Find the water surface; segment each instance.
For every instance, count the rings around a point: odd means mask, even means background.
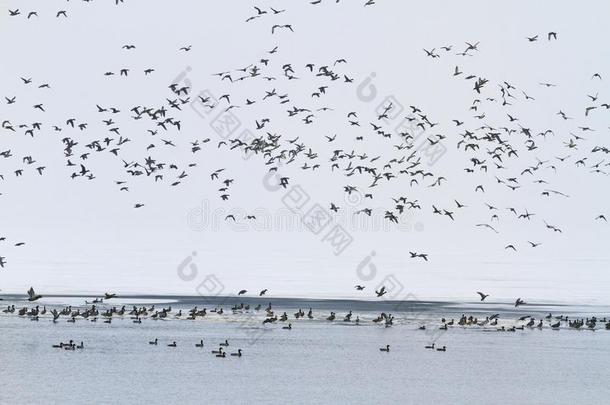
[[[144,319],[141,324],[135,324],[126,316],[109,324],[82,319],[70,324],[64,316],[56,325],[45,315],[37,322],[14,315],[0,314],[0,361],[4,375],[0,381],[0,404],[51,403],[71,404],[94,403],[209,404],[238,403],[302,404],[309,403],[369,403],[444,404],[532,403],[539,404],[584,403],[606,403],[609,395],[610,332],[600,323],[596,331],[548,328],[499,333],[496,328],[452,327],[439,334],[440,317],[459,318],[462,312],[482,318],[493,313],[499,314],[500,325],[518,325],[517,315],[530,314],[538,319],[549,312],[573,316],[607,316],[609,308],[595,307],[548,306],[512,308],[508,305],[443,303],[424,303],[368,302],[329,300],[185,298],[146,297],[106,301],[101,307],[144,304],[157,308],[172,306],[172,313],[167,320]],[[194,306],[212,308],[222,303],[225,313],[221,315],[210,313],[205,318],[192,321],[174,319],[172,315],[180,309],[184,312]],[[264,312],[251,309],[259,302],[265,307],[270,300],[279,316],[286,310],[290,318],[288,322],[262,326]],[[230,340],[228,352],[243,349],[243,357],[216,358],[210,352],[226,339]],[[85,301],[78,297],[52,297],[42,299],[39,305],[76,305]],[[68,351],[55,349],[51,345],[71,340],[85,343],[85,350]],[[381,312],[392,313],[395,317],[394,325],[388,328],[371,321]],[[293,313],[300,307],[306,312],[311,306],[315,319],[294,319]],[[250,311],[232,312],[229,306],[243,301],[252,303]],[[342,320],[350,308],[361,321],[359,325]],[[433,341],[438,346],[447,346],[446,353],[423,349]],[[331,310],[337,312],[337,320],[330,322],[325,319]],[[178,343],[176,349],[165,346],[174,340]],[[390,353],[378,351],[389,343]],[[4,297],[3,306],[16,302]],[[17,301],[17,308],[33,304]],[[159,339],[159,346],[148,345],[155,338]],[[205,348],[194,347],[201,338]],[[281,329],[290,322],[293,330]],[[426,324],[427,332],[417,329]]]

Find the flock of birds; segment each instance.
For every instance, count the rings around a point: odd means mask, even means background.
[[[466,73],[457,65],[450,75],[473,82],[474,98],[467,110],[473,116],[453,119],[456,128],[444,134],[436,133],[439,123],[420,107],[411,104],[407,117],[412,129],[397,133],[388,127],[388,117],[394,107],[390,102],[381,113],[371,119],[354,110],[345,111],[344,129],[338,124],[331,135],[322,135],[329,144],[344,138],[351,147],[334,147],[327,156],[307,144],[305,136],[286,137],[280,128],[274,127],[273,112],[286,105],[285,114],[295,122],[292,130],[302,132],[297,125],[312,125],[324,114],[341,115],[339,106],[325,105],[324,98],[338,86],[353,86],[354,77],[341,68],[349,65],[344,57],[325,63],[309,63],[301,67],[279,59],[279,47],[275,46],[262,57],[243,66],[213,74],[224,88],[218,98],[194,94],[192,89],[181,83],[169,83],[166,99],[146,105],[120,106],[93,106],[101,118],[97,123],[85,122],[74,116],[58,119],[59,112],[47,119],[48,106],[36,101],[36,92],[28,91],[28,96],[5,95],[6,104],[12,108],[31,108],[33,121],[15,123],[8,119],[3,120],[1,127],[4,133],[34,138],[55,132],[61,141],[70,179],[95,181],[98,173],[91,166],[94,159],[110,156],[123,170],[125,178],[113,180],[120,193],[131,192],[131,182],[140,177],[177,188],[191,175],[198,163],[195,157],[207,150],[214,154],[211,137],[184,140],[181,116],[185,106],[197,102],[206,110],[229,111],[259,107],[266,113],[253,123],[257,136],[249,140],[234,138],[218,141],[215,147],[258,156],[271,172],[284,171],[288,165],[300,165],[301,170],[314,172],[326,168],[350,181],[342,189],[348,196],[355,192],[365,197],[355,215],[373,216],[373,209],[365,203],[373,200],[375,188],[391,182],[401,187],[409,186],[411,197],[398,194],[381,214],[388,221],[398,223],[399,216],[408,211],[427,211],[456,222],[461,211],[471,207],[491,214],[475,226],[499,233],[500,221],[511,221],[502,212],[513,214],[513,221],[532,221],[541,214],[486,201],[479,209],[476,203],[457,201],[441,201],[426,207],[417,197],[429,188],[442,186],[450,179],[425,167],[421,150],[415,150],[413,141],[419,132],[425,133],[429,147],[442,142],[454,142],[469,164],[463,169],[473,180],[473,194],[485,195],[494,187],[507,188],[517,193],[529,183],[533,182],[542,198],[560,197],[571,198],[566,192],[552,188],[551,178],[569,162],[595,175],[607,175],[605,155],[610,151],[605,145],[596,143],[588,148],[585,141],[597,131],[586,122],[596,109],[610,109],[610,103],[600,101],[598,93],[586,95],[589,101],[578,118],[563,111],[556,113],[560,121],[575,120],[579,121],[568,135],[556,134],[552,128],[532,129],[510,110],[514,103],[534,103],[535,97],[508,81],[493,83],[475,72]],[[0,151],[0,157],[13,162],[12,174],[17,178],[32,173],[41,176],[47,174],[47,167],[29,153],[25,154],[10,150]],[[210,173],[210,180],[218,182],[218,198],[228,201],[237,179],[225,175],[227,168],[221,167]],[[163,160],[155,155],[155,151],[176,149],[181,145],[191,150],[193,161]],[[293,99],[306,100],[306,94],[289,94],[280,87],[298,79],[312,88],[308,101],[299,106]],[[256,81],[273,84],[265,93],[242,96],[237,83]],[[369,156],[365,141],[379,137],[387,142],[388,150],[386,155]],[[549,139],[563,143],[567,155],[540,158]],[[52,90],[51,84],[29,77],[20,77],[23,87],[35,86],[40,92]],[[247,22],[270,16],[284,15],[288,10],[255,8],[256,13]],[[443,59],[451,55],[453,45],[444,45],[438,54],[435,47],[424,52],[431,59]],[[506,122],[494,124],[486,120],[487,111],[495,108],[505,111]],[[473,56],[479,52],[480,43],[467,43],[457,56]],[[105,71],[104,76],[129,76],[132,68],[120,67],[115,71]],[[552,233],[563,233],[562,228],[542,218],[541,223]],[[520,245],[510,240],[504,246],[504,250],[517,251]],[[410,258],[429,261],[428,254],[411,252]],[[292,31],[292,24],[273,24],[272,31],[287,28]],[[121,47],[124,52],[137,52],[137,45],[127,44]],[[287,188],[292,178],[283,175],[279,184]],[[343,208],[331,200],[329,210],[336,213]],[[597,221],[608,221],[602,212],[591,216]],[[539,247],[543,242],[527,241],[529,248]],[[138,210],[147,204],[137,200],[132,206]],[[156,69],[149,67],[142,69],[145,75],[151,75]],[[591,80],[602,81],[602,75],[594,72]],[[548,41],[557,40],[557,33],[549,32]],[[190,52],[192,45],[180,47],[179,52]],[[553,83],[540,83],[545,90],[554,87]],[[10,16],[21,16],[20,10],[10,10]],[[0,256],[0,267],[7,264],[6,256]],[[257,220],[254,215],[246,215],[245,221]],[[526,39],[532,43],[538,39],[538,34]],[[227,215],[226,220],[237,221],[234,215]],[[516,199],[532,196],[521,193]],[[128,131],[122,128],[132,121]],[[0,172],[0,180],[9,174]],[[65,18],[66,10],[57,13]],[[141,132],[134,130],[136,124]]]
[[[254,21],[263,17],[267,14],[270,15],[276,15],[284,13],[286,9],[275,9],[271,6],[268,11],[254,5],[256,13],[246,19],[246,22]],[[23,12],[18,8],[16,9],[8,9],[9,17],[19,17],[21,16],[28,20],[35,17],[39,17],[38,11],[32,10]],[[292,24],[273,24],[271,31],[273,35],[275,29],[282,28],[288,29],[293,33]],[[55,18],[68,18],[68,10],[58,10],[55,14]],[[370,6],[375,4],[375,0],[367,0],[364,4],[364,6]],[[309,4],[314,5],[322,4],[322,0],[314,0],[309,2]],[[124,3],[124,0],[115,0],[115,5],[119,5],[120,3]],[[81,0],[84,2],[90,2],[94,0]],[[339,3],[341,0],[335,0],[335,3]]]
[[[223,358],[227,357],[226,347],[230,346],[228,339],[225,339],[225,341],[220,343],[218,349],[210,351],[214,355],[218,358]],[[230,356],[237,357],[242,357],[242,349],[240,348],[236,351],[230,354]],[[204,343],[202,339],[198,342],[194,344],[196,348],[204,348]],[[158,346],[159,342],[158,338],[153,339],[155,340],[149,342],[149,346],[150,345]],[[173,341],[165,346],[174,348],[178,347],[176,341]]]
[[[571,198],[569,191],[555,188],[552,181],[561,171],[571,166],[590,176],[607,176],[609,148],[602,143],[601,130],[590,123],[592,116],[610,108],[610,101],[604,102],[598,91],[603,74],[595,72],[590,78],[595,90],[582,96],[586,101],[581,111],[558,111],[555,117],[561,125],[569,125],[570,129],[558,131],[552,127],[534,128],[514,112],[517,105],[526,108],[536,102],[536,93],[550,91],[558,84],[541,82],[539,88],[530,90],[508,81],[493,81],[476,71],[467,72],[452,63],[448,76],[472,86],[472,100],[451,124],[442,123],[421,106],[411,105],[405,119],[411,126],[397,133],[388,119],[396,107],[391,101],[377,114],[327,102],[329,93],[356,86],[346,57],[298,65],[285,59],[275,43],[260,57],[213,74],[219,97],[200,94],[181,81],[167,83],[159,98],[140,105],[124,105],[119,98],[114,105],[83,106],[100,115],[93,123],[79,118],[76,113],[62,117],[59,106],[40,102],[44,92],[56,91],[46,80],[27,76],[15,78],[24,92],[4,95],[6,117],[0,127],[2,135],[35,139],[55,136],[62,147],[67,176],[74,181],[96,181],[104,176],[103,168],[113,165],[121,169],[122,177],[113,179],[118,193],[129,193],[143,181],[174,188],[196,176],[198,163],[222,150],[257,157],[271,172],[282,173],[278,184],[287,189],[293,178],[284,174],[289,166],[308,174],[325,170],[330,174],[344,179],[343,194],[363,196],[361,205],[353,215],[380,215],[391,223],[398,223],[401,215],[411,211],[436,216],[450,222],[458,222],[463,210],[478,210],[481,219],[471,226],[501,235],[502,223],[538,221],[540,227],[553,234],[562,234],[564,230],[541,213],[501,201],[478,202],[494,190],[510,190],[515,193],[515,201],[526,203],[535,197],[542,199]],[[463,158],[463,173],[472,190],[468,200],[446,199],[427,204],[420,201],[430,188],[439,188],[451,181],[447,174],[437,173],[425,164],[425,151],[416,147],[416,140],[422,133],[426,147],[452,143]],[[233,136],[219,141],[184,133],[187,107],[196,104],[205,111],[250,111],[259,118],[250,123],[255,135],[251,140]],[[0,181],[9,177],[46,176],[49,171],[62,172],[61,168],[45,166],[45,156],[34,156],[30,151],[0,150]],[[258,7],[245,21],[248,25],[268,20],[272,38],[296,32],[294,24],[278,21],[290,14],[290,10]],[[426,56],[435,61],[476,56],[482,51],[480,42],[466,42],[464,46],[445,45],[424,50]],[[219,167],[208,174],[216,188],[219,203],[230,201],[232,188],[240,182],[230,175],[230,168]],[[136,67],[122,65],[124,58],[120,55],[115,58],[117,68],[93,73],[111,80],[117,77],[131,80]],[[384,203],[385,209],[378,212],[369,205],[375,197],[374,190],[386,187],[404,191]],[[544,242],[507,240],[502,243],[504,250],[516,252],[524,246],[537,249]],[[319,135],[318,123],[330,115],[339,122],[328,133]],[[8,10],[10,18],[38,18],[37,11]],[[384,153],[369,156],[369,142],[386,144]],[[117,49],[118,53],[137,53],[138,45],[127,43]],[[429,253],[409,252],[411,260],[432,261]],[[28,121],[10,119],[11,113],[19,114],[28,110],[32,117]],[[178,148],[189,150],[191,159],[180,161],[174,151]],[[290,118],[291,128],[282,128],[275,117],[281,115]],[[312,138],[317,136],[329,146],[326,150],[314,148]],[[145,77],[154,76],[155,67],[137,67]],[[336,213],[344,209],[337,201],[328,201],[329,210]],[[591,213],[591,221],[608,222],[604,213]],[[264,92],[250,93],[245,85],[267,86]],[[95,313],[95,307],[73,316],[68,312],[72,320]],[[194,45],[179,47],[176,52],[189,55]],[[559,42],[557,32],[548,32],[547,42]],[[133,209],[145,209],[146,202],[135,199]],[[301,90],[286,90],[293,81],[300,81]],[[70,10],[58,10],[56,18],[68,18]],[[525,37],[527,43],[538,42],[539,34]],[[566,152],[559,156],[547,153],[558,147]],[[32,302],[40,297],[30,288],[29,298]],[[38,313],[26,309],[24,314],[37,319]],[[103,315],[109,322],[119,309]],[[8,264],[6,256],[0,256],[0,268]],[[375,292],[379,298],[388,292],[383,287]],[[226,221],[242,221],[234,215],[227,215]],[[243,221],[256,221],[255,215],[247,215]],[[161,311],[153,316],[165,317],[169,312]],[[275,315],[265,319],[286,320],[284,315],[279,318]],[[63,311],[52,314],[55,320],[62,315]],[[2,235],[0,247],[9,241]],[[322,0],[309,2],[316,7]],[[519,298],[514,306],[525,304]],[[197,309],[190,317],[200,316]],[[488,296],[479,292],[482,301]],[[375,5],[370,0],[364,6]]]
[[[62,349],[67,351],[71,351],[80,350],[85,348],[84,341],[77,345],[72,339],[67,342],[61,342],[58,344],[53,344],[52,346],[53,348]],[[227,355],[227,353],[223,347],[228,347],[229,345],[228,339],[224,342],[220,342],[218,350],[213,350],[210,352],[216,356],[214,357],[221,358],[225,358]],[[242,349],[236,349],[238,350],[230,354],[230,356],[237,357],[242,357]],[[149,345],[158,346],[159,344],[159,339],[155,338],[154,340],[149,342]],[[195,344],[195,348],[203,348],[204,346],[203,340],[202,340]],[[165,346],[174,348],[178,347],[176,341],[173,341]]]
[[[299,308],[290,318],[287,311],[275,311],[271,302],[264,308],[261,303],[255,306],[242,303],[233,305],[228,312],[222,306],[209,309],[196,306],[190,309],[180,309],[176,312],[171,306],[158,308],[153,305],[149,307],[133,305],[129,310],[124,304],[120,307],[104,304],[104,300],[110,300],[118,297],[113,293],[105,293],[103,297],[99,297],[90,302],[85,300],[85,306],[79,307],[68,306],[47,310],[47,306],[22,307],[18,309],[15,304],[9,305],[1,312],[5,315],[11,315],[37,322],[43,319],[50,319],[54,325],[64,317],[68,323],[89,322],[96,323],[100,318],[104,324],[110,324],[115,320],[123,321],[130,320],[133,325],[140,325],[145,320],[155,321],[172,320],[202,320],[213,315],[219,320],[225,321],[232,317],[248,316],[260,320],[259,311],[264,313],[259,327],[264,328],[276,324],[281,325],[280,330],[293,330],[293,323],[305,319],[331,323],[338,322],[352,324],[356,326],[367,323],[389,328],[395,325],[395,315],[383,312],[371,319],[365,320],[354,314],[351,310],[342,316],[333,311],[328,315],[315,315],[312,308],[306,312]],[[451,328],[474,329],[489,332],[515,332],[519,330],[549,329],[554,330],[564,329],[596,331],[600,328],[610,330],[610,319],[595,316],[583,318],[549,314],[537,319],[532,315],[523,315],[516,319],[507,318],[500,323],[500,313],[494,313],[483,318],[473,315],[462,314],[458,319],[441,317],[440,324],[430,320],[410,319],[408,315],[399,323],[403,325],[416,325],[417,330],[447,331]],[[228,355],[242,357],[242,351],[239,347],[234,353],[228,353],[229,341],[225,339],[210,353],[222,359]],[[84,343],[77,344],[72,339],[67,343],[60,342],[52,347],[70,351],[84,349]],[[28,301],[33,302],[43,298],[30,287],[28,291]],[[437,347],[435,341],[424,348],[443,352],[447,351],[447,346]],[[160,345],[159,338],[154,338],[148,345],[156,346]],[[390,352],[390,344],[378,349],[382,352]],[[204,348],[204,340],[195,343],[195,348]],[[165,345],[171,348],[179,346],[175,340]],[[515,307],[526,304],[522,299],[516,299]],[[489,295],[478,292],[481,301],[485,300]],[[106,305],[103,310],[99,305]]]

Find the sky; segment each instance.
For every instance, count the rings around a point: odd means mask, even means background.
[[[412,3],[380,0],[366,8],[359,2],[259,2],[128,0],[118,6],[111,2],[0,1],[0,97],[0,121],[9,120],[12,124],[42,122],[44,128],[33,137],[0,129],[0,152],[10,148],[14,157],[0,160],[0,237],[0,253],[8,262],[0,272],[0,290],[23,293],[32,285],[41,293],[198,294],[232,294],[244,288],[253,294],[267,287],[270,296],[341,297],[373,298],[373,290],[385,284],[391,298],[476,300],[476,290],[491,294],[490,299],[590,303],[607,303],[610,227],[595,216],[609,214],[608,177],[574,165],[575,158],[588,157],[587,167],[604,158],[601,154],[589,156],[592,145],[608,145],[608,115],[601,106],[585,119],[589,96],[599,93],[598,103],[609,102],[606,74],[610,59],[605,42],[610,30],[604,20],[610,8],[606,2],[591,2],[588,8],[566,1],[493,3],[474,0],[466,5],[443,1]],[[167,86],[173,82],[190,86],[192,98],[206,89],[217,97],[229,92],[235,104],[248,98],[260,100],[268,90],[290,94],[291,103],[233,109],[242,129],[257,133],[255,119],[271,118],[274,131],[286,139],[299,138],[320,154],[320,171],[302,170],[296,165],[279,169],[291,182],[286,189],[276,187],[263,158],[215,147],[222,138],[213,130],[214,114],[198,114],[188,104],[180,114],[182,129],[170,136],[180,148],[163,148],[159,139],[149,136],[144,125],[128,118],[134,105],[161,106],[170,95]],[[383,139],[368,139],[363,146],[353,140],[360,130],[346,125],[346,114],[354,110],[363,124],[376,120],[376,110],[390,101],[405,108],[387,127],[395,127],[414,105],[440,124],[425,135],[444,134],[444,154],[424,160],[424,168],[448,179],[441,187],[410,187],[406,180],[389,182],[374,190],[373,201],[343,193],[344,185],[355,183],[364,191],[367,184],[331,171],[328,159],[336,147],[376,156],[401,156]],[[466,174],[470,155],[455,147],[461,132],[451,120],[466,121],[465,128],[509,125],[507,111],[535,133],[551,128],[556,135],[537,139],[538,149],[513,161],[504,177],[516,176],[536,160],[573,155],[556,173],[547,168],[543,176],[550,188],[570,195],[543,197],[528,177],[517,192],[494,186],[493,173]],[[122,151],[134,159],[152,155],[164,161],[197,164],[178,187],[125,177],[120,160],[111,155],[91,157],[87,164],[95,174],[95,180],[71,179],[60,140],[67,134],[83,144],[109,135],[95,104],[122,110],[115,118],[122,134],[133,140]],[[306,74],[305,64],[332,65],[340,57],[348,61],[336,67],[355,83],[332,83],[322,103],[335,109],[308,126],[287,116],[286,109],[309,102],[320,81]],[[244,67],[263,58],[269,58],[276,68],[290,62],[300,79],[275,83],[258,81],[229,85],[212,74]],[[499,97],[498,83],[509,82],[521,98],[508,110],[487,102],[483,121],[474,119],[470,107],[477,96],[470,81],[452,76],[456,65],[461,71],[489,79],[485,97]],[[318,203],[327,212],[331,201],[342,208],[318,234],[304,226],[301,218]],[[397,226],[382,218],[392,198],[402,195],[418,200],[423,208],[402,216]],[[225,167],[220,179],[233,178],[229,201],[222,202],[210,172]],[[339,253],[328,237],[336,224],[342,226],[350,243]],[[46,167],[43,177],[29,167],[21,178],[13,175],[27,155]],[[500,207],[499,234],[474,225],[489,222],[492,214],[485,203]],[[564,147],[571,131],[586,138],[575,152]],[[287,11],[244,22],[257,13],[251,5]],[[511,219],[505,207],[535,213],[531,221]],[[456,221],[432,214],[431,204],[456,211]],[[202,153],[192,154],[187,142],[210,138]],[[69,129],[65,123],[71,117],[90,126],[84,131]],[[458,56],[467,43],[481,42],[472,56]],[[104,76],[103,72],[130,68],[128,78]],[[352,212],[371,206],[377,214],[367,219]],[[294,30],[271,33],[272,24],[291,24]],[[429,262],[410,258],[409,251],[428,253]],[[130,192],[120,192],[115,180],[128,180]],[[548,231],[542,221],[559,226],[563,233]],[[440,53],[441,58],[427,58],[423,48]],[[550,30],[558,33],[558,41],[546,41]],[[25,19],[29,10],[38,10],[38,18]],[[57,10],[67,10],[68,18],[55,18]],[[224,220],[229,213],[240,219],[234,224]],[[485,184],[486,193],[474,193],[477,184]],[[7,11],[19,8],[22,14],[12,18]],[[457,212],[453,199],[468,206]],[[3,98],[15,96],[18,102],[8,105]],[[356,283],[367,286],[362,293],[353,289]],[[559,109],[575,119],[561,120]],[[136,44],[134,51],[121,49],[124,44]],[[243,221],[243,216],[254,214],[257,221]],[[596,129],[581,134],[578,125]],[[148,67],[156,70],[147,77],[141,72]],[[65,128],[60,134],[51,129],[54,124]],[[51,89],[37,89],[40,83],[50,83]],[[149,143],[158,144],[152,152],[144,150]],[[332,145],[324,136],[339,135]],[[31,107],[43,102],[45,113]],[[521,90],[536,100],[523,100]],[[517,253],[503,248],[514,243]],[[26,86],[19,77],[34,79]],[[543,243],[530,249],[528,241]],[[590,78],[598,71],[604,80]],[[540,82],[558,84],[547,89]],[[539,34],[536,43],[525,39]],[[178,49],[191,45],[189,53]],[[451,44],[450,53],[440,49]]]

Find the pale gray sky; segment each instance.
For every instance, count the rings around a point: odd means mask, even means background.
[[[608,114],[602,106],[585,119],[584,107],[592,104],[586,95],[600,93],[596,105],[610,101],[606,76],[610,59],[604,41],[610,30],[604,20],[610,8],[606,2],[591,2],[589,8],[569,2],[509,2],[505,7],[481,1],[468,3],[379,1],[367,8],[358,2],[258,2],[259,7],[285,8],[287,12],[244,23],[255,12],[251,2],[130,0],[118,7],[111,2],[0,1],[1,92],[0,118],[13,124],[43,122],[43,129],[32,137],[0,130],[0,152],[10,149],[14,157],[0,160],[0,236],[7,236],[0,248],[8,263],[0,273],[0,289],[22,293],[32,284],[42,293],[78,292],[161,293],[197,294],[199,283],[213,273],[229,293],[243,288],[253,291],[268,288],[272,295],[366,297],[390,275],[418,297],[472,299],[479,289],[499,299],[570,301],[607,300],[610,228],[594,216],[608,214],[608,177],[574,165],[575,159],[587,156],[594,145],[608,145]],[[163,148],[160,139],[149,136],[144,125],[130,119],[127,111],[135,105],[161,106],[170,95],[167,86],[188,67],[193,99],[200,90],[209,89],[218,96],[229,92],[235,105],[247,98],[260,100],[269,89],[290,94],[291,104],[234,109],[244,127],[255,131],[255,119],[271,118],[273,131],[288,139],[298,137],[320,155],[321,170],[312,173],[295,166],[281,169],[293,185],[300,184],[315,204],[378,208],[380,215],[399,194],[421,201],[422,208],[397,229],[371,230],[373,219],[350,232],[354,242],[339,256],[334,255],[331,246],[304,228],[286,225],[265,228],[262,218],[281,223],[284,191],[271,192],[262,185],[267,168],[259,156],[245,161],[240,153],[217,149],[218,134],[187,106],[179,116],[183,129],[170,135],[179,148]],[[346,113],[356,110],[363,127],[375,119],[375,108],[389,95],[405,106],[416,105],[439,125],[425,135],[444,134],[447,152],[430,170],[449,179],[441,188],[410,188],[406,178],[375,188],[373,202],[346,201],[341,187],[350,184],[366,187],[367,182],[331,173],[328,160],[336,148],[392,158],[404,155],[391,146],[400,141],[369,140],[364,146],[353,141],[359,133],[372,139],[371,131],[347,126]],[[538,176],[571,197],[540,197],[540,188],[525,176],[517,193],[494,185],[493,174],[465,175],[470,155],[455,148],[461,132],[484,125],[509,126],[506,111],[535,133],[553,128],[556,137],[536,138],[538,149],[530,154],[519,141],[520,158],[511,161],[504,177],[517,176],[536,159],[573,155],[554,175],[551,169]],[[152,155],[165,162],[199,163],[177,188],[142,178],[127,178],[118,157],[93,154],[87,164],[96,174],[95,181],[71,180],[60,140],[67,134],[83,144],[109,135],[95,104],[122,109],[114,118],[123,136],[133,140],[120,153],[127,160]],[[287,117],[287,109],[312,103],[310,95],[321,82],[305,73],[304,64],[331,65],[340,57],[349,62],[337,68],[356,80],[351,85],[333,81],[321,104],[336,109],[308,125]],[[269,56],[278,75],[282,64],[291,63],[301,80],[272,82],[246,81],[231,86],[211,74],[248,65]],[[507,110],[487,103],[485,120],[472,119],[475,112],[468,110],[474,98],[499,97],[498,82],[511,82],[519,99]],[[211,212],[256,213],[259,221],[241,230],[226,224],[222,213],[219,226],[201,226],[196,209],[202,207]],[[234,178],[229,202],[222,202],[210,172],[224,166],[222,178]],[[490,79],[485,96],[472,92],[473,82],[452,76],[456,64],[465,73]],[[368,104],[358,98],[356,87],[373,72],[377,98]],[[189,283],[178,277],[176,268],[194,252],[198,275]],[[373,251],[377,272],[371,280],[359,280],[356,267]],[[486,202],[500,207],[499,234],[473,226],[491,219]],[[46,167],[45,176],[38,176],[30,166],[19,179],[14,174],[27,154]],[[64,126],[69,117],[89,124],[89,129],[54,132],[51,125]],[[563,147],[571,131],[585,137],[577,152]],[[530,222],[513,219],[505,206],[536,213]],[[455,221],[432,215],[431,204],[457,212]],[[212,138],[202,151],[193,155],[187,145],[191,140]],[[473,57],[457,56],[467,42],[481,42]],[[295,32],[271,33],[271,25],[292,23]],[[429,263],[410,259],[408,251],[429,253]],[[119,192],[113,180],[128,180],[130,192]],[[545,229],[543,219],[564,229],[561,235]],[[427,58],[422,49],[436,48],[441,58]],[[356,283],[368,285],[364,295],[353,290]],[[587,160],[587,167],[604,158],[598,153]],[[546,41],[548,31],[558,32],[558,41]],[[118,78],[120,68],[130,68],[129,78]],[[561,109],[574,120],[564,121],[555,114]],[[68,19],[54,18],[60,9],[68,10]],[[474,193],[476,184],[485,184],[486,194]],[[519,248],[516,254],[503,249],[510,242]],[[11,18],[7,10],[18,8],[23,15]],[[29,10],[38,10],[39,18],[25,19]],[[16,104],[6,105],[3,97],[17,96]],[[324,135],[339,134],[335,143],[329,144]],[[467,120],[463,127],[455,128],[452,119]],[[469,206],[456,211],[453,198]],[[537,100],[522,101],[521,89]],[[528,248],[528,240],[543,243],[536,249]],[[33,77],[33,84],[25,86],[20,77]],[[540,40],[531,44],[525,37],[538,34]],[[558,87],[544,88],[538,82],[554,82]],[[146,78],[141,72],[148,67],[156,71]],[[597,129],[581,134],[578,125]],[[135,44],[136,50],[121,50],[124,44]],[[453,45],[451,53],[439,50],[443,45]],[[145,208],[133,210],[135,202],[145,202]],[[118,72],[112,79],[102,75],[105,71]],[[45,113],[31,107],[44,102]],[[51,89],[37,89],[40,83],[50,83]],[[605,80],[590,80],[597,71]],[[177,49],[192,44],[190,53]],[[278,54],[266,54],[277,45]],[[156,150],[144,150],[153,141]],[[12,247],[21,240],[26,246]]]

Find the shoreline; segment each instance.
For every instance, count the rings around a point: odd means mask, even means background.
[[[215,306],[233,306],[241,303],[253,305],[273,303],[274,306],[287,308],[312,307],[319,309],[327,309],[365,311],[388,311],[400,312],[416,310],[426,312],[456,312],[463,311],[488,312],[493,311],[506,313],[547,312],[553,309],[569,312],[596,312],[605,311],[610,313],[610,304],[600,303],[582,303],[535,301],[530,301],[516,309],[512,300],[491,300],[482,302],[477,300],[420,300],[413,296],[406,300],[369,297],[360,299],[350,298],[285,297],[271,296],[230,295],[214,296],[159,294],[125,294],[110,299],[106,299],[96,304],[105,306],[134,305],[141,303],[147,303],[170,304],[180,306],[210,305]],[[18,294],[2,293],[0,297],[0,307],[12,302],[18,302],[28,306],[35,305],[60,305],[63,300],[82,300],[78,305],[91,305],[95,298],[102,298],[104,294],[43,294],[43,298],[35,302],[28,302],[26,294]]]

